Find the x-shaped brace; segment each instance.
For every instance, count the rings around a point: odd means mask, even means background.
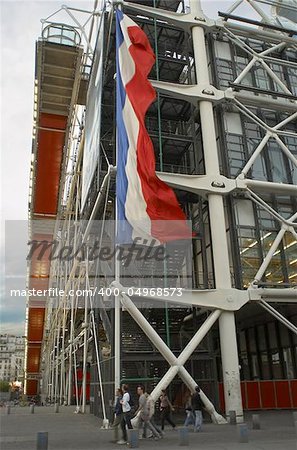
[[[177,358],[156,331],[147,320],[125,292],[123,286],[117,282],[113,282],[112,285],[119,289],[120,293],[119,297],[122,305],[129,313],[153,344],[167,361],[171,366],[152,392],[151,396],[155,402],[159,398],[162,389],[166,388],[174,378],[178,374],[191,391],[194,392],[197,384],[193,378],[185,368],[184,365],[219,317],[222,311],[217,309],[211,313]],[[214,406],[201,389],[200,394],[206,410],[211,416],[213,422],[219,424],[226,423],[226,420],[219,414],[215,410]]]

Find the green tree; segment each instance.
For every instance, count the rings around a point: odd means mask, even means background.
[[[8,381],[0,380],[0,392],[9,392],[10,388],[10,385]]]

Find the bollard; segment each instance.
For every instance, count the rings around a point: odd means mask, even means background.
[[[253,414],[252,417],[252,428],[255,430],[259,430],[260,428],[260,418],[259,414]]]
[[[139,430],[137,429],[129,429],[127,430],[128,438],[128,444],[129,448],[138,448],[139,446],[139,434],[138,436]]]
[[[188,446],[189,444],[189,431],[187,427],[183,427],[179,428],[179,445],[182,446]]]
[[[246,423],[242,423],[237,425],[238,439],[239,443],[248,443],[249,439],[248,438],[248,428]]]
[[[6,410],[5,410],[7,415],[11,414],[10,413],[10,405],[6,405]]]
[[[34,404],[31,404],[30,407],[30,413],[33,414],[34,414]]]
[[[232,410],[230,410],[229,413],[229,419],[230,419],[229,423],[232,425],[236,425],[237,422],[236,417],[236,411]]]
[[[297,420],[294,421],[294,422],[296,434],[297,434]]]
[[[59,412],[59,404],[57,403],[55,403],[54,408],[54,412],[57,413]]]
[[[296,421],[297,421],[297,411],[293,411],[293,420]]]
[[[36,449],[39,450],[48,450],[48,432],[38,432],[37,435],[37,445]]]

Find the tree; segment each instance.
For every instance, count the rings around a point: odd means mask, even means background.
[[[10,388],[10,385],[8,381],[0,380],[0,392],[9,392]]]

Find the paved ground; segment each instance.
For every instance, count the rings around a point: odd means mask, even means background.
[[[74,414],[74,407],[61,407],[59,413],[54,413],[54,407],[35,407],[35,414],[30,414],[29,407],[13,407],[10,415],[5,415],[5,409],[1,407],[1,436],[0,440],[1,450],[36,450],[36,436],[38,431],[47,431],[49,438],[48,450],[111,450],[125,448],[112,442],[113,432],[109,430],[100,430],[101,422],[91,414]],[[244,417],[249,426],[249,443],[239,443],[236,426],[228,425],[214,425],[210,423],[204,423],[202,433],[189,432],[190,450],[297,450],[297,433],[294,426],[293,415],[291,411],[260,412],[261,422],[261,430],[251,430],[251,413]],[[145,449],[157,448],[163,450],[172,450],[179,448],[179,432],[167,428],[165,438],[156,442],[150,439],[139,441],[139,447]]]

